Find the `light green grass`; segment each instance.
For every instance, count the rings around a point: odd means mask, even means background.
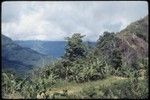
[[[83,83],[75,83],[71,82],[73,83],[64,82],[63,80],[62,84],[61,84],[58,86],[54,87],[50,90],[49,88],[46,93],[47,95],[48,93],[48,95],[56,92],[60,93],[64,90],[68,90],[68,94],[70,95],[71,94],[75,94],[81,92],[84,88],[88,87],[93,86],[96,88],[100,87],[98,86],[104,86],[102,85],[109,86],[114,83],[118,83],[118,82],[127,80],[127,78],[112,76],[107,78],[106,79],[94,81]]]

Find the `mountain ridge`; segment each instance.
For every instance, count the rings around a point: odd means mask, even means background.
[[[28,47],[34,50],[43,54],[49,55],[50,56],[54,58],[60,58],[65,52],[66,41],[35,41],[29,40],[31,41],[16,41],[14,42],[21,46],[26,47]],[[92,47],[94,44],[95,46],[95,42],[90,42]],[[86,41],[85,42],[86,44]]]
[[[119,49],[122,51],[123,57],[124,55],[123,61],[129,63],[129,64],[135,60],[135,59],[139,58],[139,59],[143,58],[148,57],[148,15],[143,18],[131,23],[132,24],[130,24],[124,29],[116,34],[116,36],[120,39],[122,40],[118,43],[119,47],[118,45]]]
[[[17,44],[10,38],[4,35],[1,35],[2,39],[2,69],[6,70],[13,69],[14,69],[14,71],[18,73],[23,72],[23,73],[26,72],[34,67],[38,67],[42,66],[41,62],[44,60],[46,65],[47,64],[50,63],[50,57],[47,56],[43,54],[38,53],[38,52],[26,47],[22,47]]]

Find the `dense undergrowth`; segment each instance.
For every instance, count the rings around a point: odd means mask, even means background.
[[[25,76],[25,78],[18,77],[10,72],[2,72],[2,92],[3,98],[46,98],[75,98],[134,98],[148,98],[148,58],[137,58],[132,64],[128,65],[122,61],[123,57],[121,53],[116,44],[117,42],[117,38],[114,33],[105,32],[103,36],[101,36],[97,43],[97,47],[90,47],[87,43],[87,45],[83,44],[82,40],[83,36],[80,34],[75,34],[71,37],[66,38],[67,42],[66,48],[64,56],[60,59],[52,62],[51,64],[41,68],[34,69]],[[112,76],[119,76],[128,79],[125,81],[121,81],[107,86],[108,83],[105,84],[96,88],[96,86],[88,86],[83,88],[79,91],[73,94],[69,94],[67,89],[60,91],[62,92],[57,92],[53,93],[47,92],[56,87],[62,87],[68,84],[80,84],[89,83],[98,80],[102,80],[106,79]]]

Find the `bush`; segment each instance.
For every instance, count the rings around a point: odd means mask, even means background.
[[[117,83],[115,83],[110,86],[101,86],[98,88],[92,87],[94,86],[90,87],[84,88],[82,92],[81,91],[82,97],[89,99],[91,98],[109,99],[144,99],[148,98],[148,82],[147,84],[146,80],[141,80],[137,81],[136,79],[132,78],[130,79],[132,80],[127,80],[121,81]]]
[[[123,67],[119,68],[116,70],[115,71],[114,75],[124,77],[130,77],[132,73],[136,72],[135,71],[132,67],[128,66],[130,67],[126,66],[121,66]]]
[[[143,98],[143,99],[148,97],[148,91],[146,83],[144,81],[140,81],[138,84],[137,86],[137,84],[130,81],[123,83],[116,84],[118,85],[113,85],[107,89],[103,91],[106,92],[104,93],[109,92],[106,94],[111,94],[112,93],[115,97],[119,98],[123,98],[126,99],[124,98],[133,99],[139,99]],[[106,98],[110,96],[108,95],[106,95]],[[111,98],[113,98],[112,96]],[[111,90],[111,93],[110,92]]]
[[[97,92],[96,89],[92,86],[90,87],[85,87],[81,93],[84,97],[85,98],[93,98],[96,94],[97,96]]]

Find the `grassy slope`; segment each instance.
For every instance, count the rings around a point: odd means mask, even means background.
[[[113,84],[117,84],[121,82],[124,82],[128,80],[128,78],[121,77],[115,76],[109,76],[111,77],[107,77],[106,79],[101,80],[93,81],[82,83],[68,82],[70,83],[63,81],[57,83],[57,86],[47,89],[46,94],[46,95],[50,95],[56,93],[63,93],[63,90],[68,90],[68,95],[72,95],[76,94],[74,95],[79,94],[80,96],[81,91],[85,88],[91,87],[91,86],[95,88],[100,88],[98,87],[105,88],[112,86]],[[2,98],[7,98],[7,99],[9,98],[14,99],[25,98],[20,95],[16,93],[15,93],[11,95],[6,95]],[[143,78],[142,76],[141,78]]]
[[[106,79],[94,81],[84,83],[80,83],[70,82],[69,83],[62,80],[59,80],[61,81],[56,84],[58,85],[50,89],[47,89],[46,94],[49,95],[56,93],[60,93],[64,92],[62,91],[67,89],[68,91],[68,95],[79,94],[81,93],[79,92],[83,90],[82,89],[87,87],[94,86],[95,88],[99,88],[97,87],[105,85],[107,87],[108,85],[108,87],[112,85],[114,83],[120,83],[118,82],[126,80],[126,78],[114,76],[113,76],[106,78]],[[17,93],[13,93],[15,94],[5,95],[2,97],[5,99],[14,99],[25,98],[23,97]]]
[[[77,84],[78,83],[67,83],[63,82],[60,86],[55,87],[50,90],[47,90],[46,94],[52,94],[57,92],[58,93],[62,93],[64,89],[65,90],[68,90],[68,93],[69,95],[79,93],[83,88],[93,86],[96,88],[99,88],[97,87],[105,85],[106,87],[109,86],[114,83],[118,83],[118,82],[126,80],[127,78],[112,76],[111,77],[101,80],[100,80],[89,82]]]

